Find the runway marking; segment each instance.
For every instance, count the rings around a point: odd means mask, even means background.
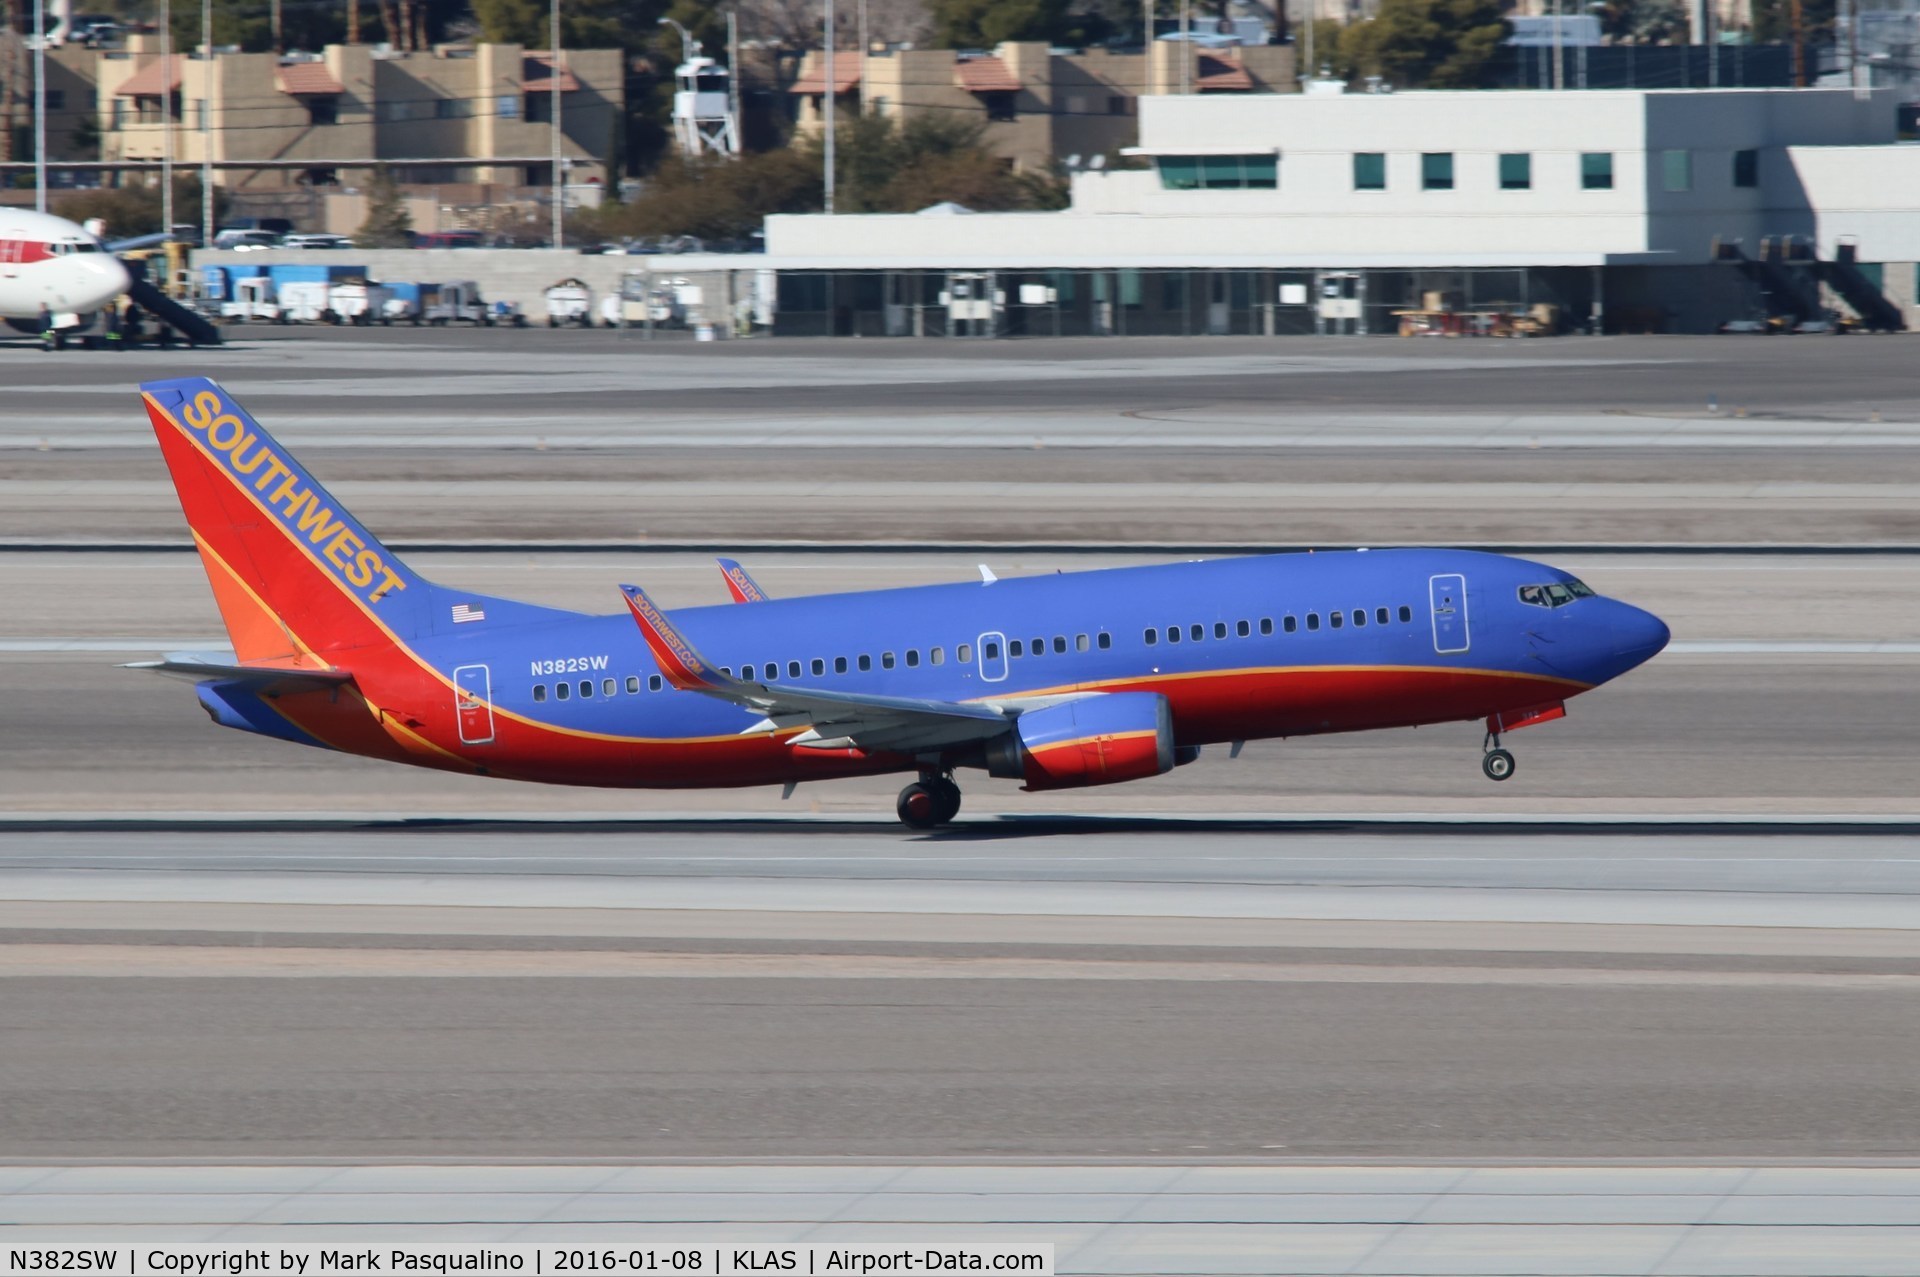
[[[448,978],[481,979],[557,978],[897,980],[1029,980],[1227,982],[1286,984],[1457,985],[1537,987],[1813,989],[1838,992],[1913,993],[1920,990],[1920,974],[1564,968],[1454,967],[1333,964],[866,955],[759,954],[332,948],[21,943],[0,945],[0,978]]]

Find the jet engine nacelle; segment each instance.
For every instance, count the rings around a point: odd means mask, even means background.
[[[991,776],[1024,779],[1023,789],[1030,791],[1110,784],[1164,774],[1177,764],[1169,702],[1156,692],[1102,694],[1020,714],[1011,733],[988,744],[987,765]]]

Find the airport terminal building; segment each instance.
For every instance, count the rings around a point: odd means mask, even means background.
[[[777,272],[776,334],[854,336],[1164,335],[1522,331],[1709,332],[1730,321],[1837,314],[1876,328],[1920,328],[1920,146],[1896,140],[1897,97],[1888,90],[1778,89],[1349,93],[1324,84],[1304,94],[1141,97],[1139,168],[1076,173],[1068,211],[976,214],[946,206],[908,215],[781,215],[768,219],[766,266]]]

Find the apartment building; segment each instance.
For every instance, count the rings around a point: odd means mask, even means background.
[[[1043,170],[1074,155],[1088,161],[1134,143],[1140,96],[1174,93],[1296,93],[1294,51],[1288,46],[1205,47],[1191,43],[1158,40],[1146,50],[1057,51],[1042,42],[1006,42],[985,54],[936,49],[837,51],[834,60],[836,110],[853,114],[863,111],[904,122],[928,116],[974,120],[985,126],[984,144],[1020,171]],[[798,101],[797,128],[804,134],[820,130],[826,89],[824,54],[808,52],[790,92]]]
[[[102,160],[160,160],[170,141],[175,163],[196,166],[210,147],[217,182],[239,191],[334,186],[348,169],[362,174],[371,160],[386,161],[402,183],[447,183],[548,187],[555,71],[551,55],[510,44],[446,45],[408,55],[367,46],[330,46],[310,59],[255,52],[160,57],[155,37],[136,37],[123,49],[86,52],[95,58]],[[603,183],[624,106],[624,74],[620,50],[566,50],[558,73],[563,145],[569,183]]]

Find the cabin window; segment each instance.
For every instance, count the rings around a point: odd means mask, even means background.
[[[905,654],[907,667],[912,668],[918,667],[920,663],[920,652],[916,649],[908,649]]]
[[[857,667],[862,672],[870,671],[872,667],[872,659],[870,655],[866,654],[860,654],[857,659]]]
[[[1249,621],[1243,619],[1237,622],[1236,631],[1238,637],[1249,637],[1251,633],[1251,626]]]
[[[532,700],[537,703],[545,702],[547,698],[547,689],[545,685],[534,685],[532,691]]]
[[[722,669],[723,676],[727,678],[731,678],[733,674],[732,666],[723,666]]]
[[[1376,620],[1378,624],[1385,625],[1390,623],[1390,613],[1388,608],[1384,607],[1379,607],[1376,612]]]
[[[1037,657],[1046,653],[1046,642],[1044,638],[1035,638],[1030,645],[1030,655]]]
[[[1177,626],[1169,626],[1166,631],[1166,635],[1168,643],[1177,643],[1181,641],[1181,629]]]
[[[602,694],[609,697],[616,695],[617,687],[616,679],[610,678],[605,678],[602,683]]]
[[[1190,636],[1192,640],[1197,642],[1203,640],[1205,636],[1205,627],[1200,624],[1193,624],[1190,628]]]
[[[1343,614],[1336,610],[1329,613],[1329,620],[1331,628],[1336,629],[1342,628],[1344,621]]]
[[[1315,632],[1319,630],[1320,626],[1320,616],[1316,613],[1311,612],[1306,615],[1306,627],[1309,632]]]
[[[628,694],[636,694],[640,692],[641,688],[641,681],[639,676],[627,676],[625,683],[625,689]]]
[[[648,690],[652,692],[658,692],[662,690],[663,686],[663,678],[659,675],[654,675],[649,677],[648,682]]]
[[[989,661],[997,661],[1000,657],[1000,644],[992,642],[988,642],[983,645],[983,659]]]
[[[1022,657],[1024,654],[1024,648],[1023,641],[1018,639],[1009,640],[1009,654],[1013,657]]]
[[[882,668],[888,670],[895,668],[896,660],[894,653],[889,651],[881,653],[881,660]]]
[[[789,677],[796,679],[800,677],[802,672],[802,666],[800,661],[796,660],[789,660],[787,668]]]
[[[1075,650],[1078,652],[1085,652],[1090,650],[1090,645],[1089,636],[1083,633],[1075,636]]]
[[[844,656],[839,656],[834,659],[834,671],[836,675],[843,675],[849,671],[848,659]]]
[[[1143,640],[1146,646],[1153,646],[1157,644],[1158,638],[1158,629],[1150,627],[1143,631]]]
[[[1270,635],[1274,632],[1273,622],[1271,618],[1261,618],[1260,623],[1260,632],[1263,636]],[[1289,626],[1289,631],[1291,630],[1291,626]]]
[[[1112,637],[1110,633],[1106,632],[1099,632],[1096,639],[1097,645],[1100,650],[1110,650],[1112,645]]]
[[[1284,618],[1284,631],[1289,634],[1297,632],[1298,627],[1297,618],[1290,615]]]
[[[1355,626],[1365,626],[1367,622],[1367,614],[1365,609],[1355,609],[1352,614],[1352,621]]]
[[[972,648],[970,644],[963,643],[956,646],[956,660],[963,665],[972,662]]]
[[[825,672],[825,663],[823,658],[812,658],[810,664],[811,673],[815,676],[823,676]]]
[[[558,700],[566,700],[570,698],[571,692],[570,685],[564,682],[555,685],[555,695]]]
[[[1216,622],[1214,626],[1214,637],[1217,639],[1224,639],[1228,637],[1228,628],[1227,623],[1223,622]]]
[[[779,678],[779,667],[777,663],[769,662],[763,666],[762,675],[764,680],[771,683]]]
[[[931,665],[936,666],[944,665],[944,652],[943,648],[937,646],[929,650],[929,661]]]
[[[591,680],[581,680],[579,684],[579,696],[584,699],[593,697],[593,684]]]
[[[1412,621],[1412,609],[1406,605],[1401,605],[1398,612],[1399,620],[1404,623]]]
[[[1053,650],[1055,654],[1065,654],[1068,649],[1068,643],[1065,636],[1056,635],[1053,639]],[[1081,645],[1084,651],[1085,639],[1081,635]]]

